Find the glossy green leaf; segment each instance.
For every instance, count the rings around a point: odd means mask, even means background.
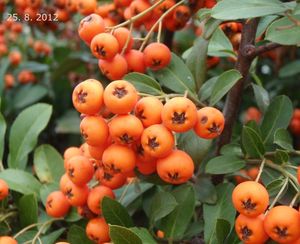
[[[173,239],[181,239],[184,235],[185,231],[186,231],[189,224],[194,213],[195,207],[195,193],[193,187],[190,185],[182,185],[175,189],[172,193],[176,200],[178,204],[174,210],[161,221],[161,230],[164,231],[166,237]]]
[[[244,126],[242,132],[242,141],[243,147],[245,150],[248,156],[255,158],[259,157],[262,158],[263,158],[265,151],[264,145],[261,137],[255,130],[250,127],[246,126]]]
[[[63,157],[60,154],[55,148],[50,145],[44,144],[35,149],[34,154],[34,164],[36,173],[41,182],[45,183],[58,182],[63,174],[65,173]]]
[[[195,39],[194,44],[188,56],[187,57],[186,64],[189,69],[190,69],[196,82],[196,92],[199,90],[202,84],[205,80],[206,74],[206,66],[207,58],[208,46],[209,42],[205,39],[203,37],[199,37]]]
[[[222,219],[217,219],[216,228],[216,234],[217,240],[219,244],[223,244],[227,236],[229,235],[231,227],[230,223],[226,220]]]
[[[201,87],[199,91],[198,96],[200,100],[200,101],[204,101],[210,98],[213,89],[219,77],[220,76],[215,76],[206,81]]]
[[[128,81],[133,84],[138,91],[142,93],[145,93],[155,95],[162,95],[163,93],[159,83],[154,79],[151,77],[147,75],[135,72],[133,72],[124,76],[123,79]]]
[[[210,178],[206,177],[205,177],[201,175],[201,176],[198,177],[194,185],[195,192],[196,192],[196,199],[203,203],[214,204],[216,203],[217,199],[217,194],[216,189],[212,182],[211,182]]]
[[[214,158],[209,161],[208,162],[205,169],[206,171],[206,173],[215,174],[223,174],[232,173],[239,170],[244,167],[245,167],[246,164],[245,161],[233,155],[222,155],[224,156],[219,156]]]
[[[108,223],[112,225],[117,225],[127,227],[133,227],[134,225],[132,220],[125,207],[120,204],[119,202],[108,197],[104,197],[101,204],[102,208],[102,213],[104,217],[107,222]]]
[[[235,56],[233,51],[233,47],[231,42],[230,42],[228,38],[220,28],[217,28],[213,35],[212,36],[209,42],[208,49],[208,54],[209,56],[226,57],[230,57]]]
[[[0,93],[1,95],[4,88],[4,77],[9,66],[10,62],[8,58],[5,58],[1,57],[0,64]]]
[[[52,107],[47,104],[39,103],[27,108],[20,113],[13,123],[10,131],[9,142],[9,159],[8,164],[10,168],[14,168],[25,169],[27,162],[26,158],[36,145],[38,137],[41,132],[47,125],[50,119],[52,112]]]
[[[241,74],[236,70],[234,69],[226,71],[224,73],[219,76],[217,81],[213,88],[212,93],[210,99],[210,105],[213,106],[223,98],[229,91],[238,81],[238,80],[242,78]]]
[[[273,157],[273,162],[277,163],[278,164],[283,164],[288,163],[290,158],[288,152],[284,150],[276,149],[274,159]]]
[[[31,194],[29,195],[25,195],[21,197],[18,203],[19,217],[22,228],[27,226],[38,222],[38,205],[37,198],[35,194]]]
[[[173,211],[177,205],[177,201],[176,200],[172,194],[166,191],[158,191],[154,196],[152,200],[150,215],[150,220],[151,222],[155,222],[161,219]]]
[[[215,205],[204,204],[203,210],[204,224],[205,222],[204,229],[204,238],[206,244],[213,244],[218,243],[218,236],[217,232],[220,227],[220,222],[218,225],[218,219],[224,220],[228,222],[230,226],[229,231],[234,225],[234,221],[236,213],[235,209],[231,203],[231,198],[232,192],[234,188],[234,185],[230,183],[224,183],[217,186],[217,193],[218,199]],[[223,237],[228,231],[228,227],[224,227],[222,233]]]
[[[143,243],[139,236],[134,232],[131,230],[124,227],[114,225],[110,225],[110,237],[114,244],[141,244]]]
[[[86,234],[85,229],[77,225],[72,225],[69,229],[67,235],[68,242],[72,243],[73,244],[92,244],[95,243],[90,240],[88,238]]]
[[[43,72],[48,71],[49,67],[47,64],[45,64],[33,61],[25,61],[27,62],[23,62],[19,65],[18,70],[30,70],[35,73]]]
[[[266,187],[267,190],[270,196],[271,197],[275,197],[278,193],[282,187],[284,183],[284,181],[281,177],[280,179],[275,179],[269,183]]]
[[[64,233],[65,229],[66,228],[61,228],[52,232],[47,235],[42,236],[41,239],[42,243],[45,244],[52,244],[56,243],[57,239]]]
[[[193,76],[191,72],[181,59],[176,55],[172,52],[172,58],[170,64],[166,67],[160,70],[151,73],[155,76],[155,78],[159,81],[161,85],[173,91],[182,94],[184,94],[187,90],[190,96],[196,99],[198,98],[195,94],[195,82]]]
[[[293,151],[294,150],[293,145],[293,141],[291,136],[287,130],[281,128],[277,130],[276,131],[274,135],[274,143],[281,147],[281,148],[285,149],[289,151]]]
[[[192,158],[195,164],[195,165],[199,165],[202,161],[205,156],[207,155],[212,144],[212,140],[208,140],[201,138],[194,133],[192,130],[185,133],[180,134],[177,141],[178,145],[178,148],[188,153]]]
[[[230,143],[225,145],[221,148],[221,152],[219,152],[223,155],[234,155],[240,157],[244,156],[243,155],[242,148],[241,150],[241,145],[237,143]]]
[[[287,8],[283,3],[278,0],[224,0],[218,2],[212,10],[211,14],[213,18],[225,20],[247,19],[250,18],[258,17],[281,13],[286,12]]]
[[[1,113],[0,114],[0,161],[2,161],[4,151],[5,147],[5,135],[7,126],[6,123],[5,119]]]
[[[264,33],[269,25],[278,17],[275,15],[270,15],[268,16],[267,16],[260,18],[259,23],[257,28],[256,37],[257,38],[264,34]]]
[[[270,103],[270,100],[268,92],[262,87],[255,84],[252,84],[253,89],[255,97],[255,99],[259,108],[262,112],[265,112]]]
[[[271,24],[267,30],[266,34],[265,39],[270,41],[284,45],[292,45],[299,44],[300,42],[300,26],[296,26],[289,18],[285,17],[275,21]],[[300,15],[296,15],[298,16],[293,16],[296,20],[300,21]]]
[[[291,101],[287,96],[283,95],[276,97],[271,103],[266,112],[261,125],[262,136],[264,144],[272,144],[273,142],[273,138],[275,133],[278,128],[287,128],[291,119],[293,111],[293,106]]]
[[[146,228],[142,228],[134,227],[129,229],[133,232],[141,239],[142,243],[149,244],[155,244],[157,243],[153,238],[149,232]]]
[[[289,77],[294,76],[300,73],[300,60],[296,60],[291,62],[290,62],[283,66],[279,71],[279,77],[281,78],[285,78]]]
[[[57,119],[56,123],[55,132],[61,134],[80,134],[80,130],[78,130],[78,129],[80,125],[80,115],[74,110],[67,110],[64,115]]]
[[[27,85],[21,86],[16,92],[13,98],[13,105],[15,109],[20,109],[32,104],[40,100],[48,93],[48,89],[44,86],[37,84],[29,84]]]
[[[1,172],[0,173],[0,178],[4,180],[8,183],[9,187],[11,190],[19,192],[25,195],[31,194],[35,193],[37,197],[38,195],[39,197],[39,193],[41,186],[40,182],[31,174],[22,170],[14,169],[7,169]]]

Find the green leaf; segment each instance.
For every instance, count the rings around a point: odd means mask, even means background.
[[[29,70],[35,73],[44,72],[48,71],[49,67],[47,64],[43,64],[38,62],[32,61],[26,61],[28,62],[24,62],[19,65],[18,70],[25,70],[23,69]]]
[[[284,164],[288,162],[289,162],[289,153],[288,155],[287,151],[282,150],[278,149],[275,151],[275,155],[273,161],[278,164]]]
[[[41,240],[43,244],[54,244],[57,240],[64,232],[67,229],[63,228],[61,228],[59,229],[54,231],[47,235],[41,237]]]
[[[21,170],[15,169],[7,169],[1,172],[0,173],[0,178],[4,180],[8,183],[9,187],[11,190],[19,192],[25,195],[31,194],[35,193],[38,197],[41,185],[39,181],[31,174]]]
[[[276,97],[271,103],[266,112],[261,125],[262,136],[264,144],[272,144],[273,142],[273,138],[275,133],[278,128],[287,128],[288,126],[293,113],[293,106],[291,101],[287,96],[283,95]]]
[[[186,63],[187,66],[190,70],[191,71],[196,82],[196,92],[199,90],[206,77],[206,66],[207,58],[208,46],[209,42],[205,39],[203,37],[199,37],[195,39],[194,44],[187,58]]]
[[[169,214],[174,210],[177,205],[176,199],[174,197],[171,193],[164,191],[158,191],[154,196],[152,200],[151,207],[150,216],[150,220],[151,222],[155,222],[161,219]]]
[[[216,234],[217,240],[219,244],[223,244],[227,236],[229,235],[231,227],[230,223],[226,220],[222,219],[217,219],[216,228]]]
[[[245,161],[233,155],[222,155],[224,156],[219,156],[212,159],[208,162],[205,169],[206,171],[206,173],[215,174],[223,174],[232,173],[239,170],[244,167],[245,167],[246,164]]]
[[[82,219],[82,216],[78,214],[77,208],[75,208],[73,207],[68,213],[66,217],[63,219],[67,222],[76,222],[81,219]]]
[[[274,143],[281,147],[281,148],[285,149],[289,151],[294,151],[293,145],[293,141],[291,136],[287,130],[285,129],[279,128],[281,129],[277,129],[274,135]]]
[[[242,132],[242,141],[243,147],[248,155],[248,156],[256,158],[257,157],[263,158],[265,151],[264,145],[261,137],[255,130],[247,126],[244,126]]]
[[[55,132],[61,134],[68,134],[66,133],[73,134],[80,134],[80,130],[78,129],[80,125],[80,117],[78,113],[74,110],[67,110],[64,115],[57,119],[56,123]]]
[[[36,173],[41,182],[44,183],[58,182],[65,171],[64,166],[64,162],[62,157],[58,151],[53,147],[49,145],[44,144],[35,149],[34,154],[34,164]]]
[[[213,35],[212,36],[209,42],[208,49],[208,54],[209,56],[228,57],[232,57],[236,56],[232,53],[234,53],[232,44],[224,33],[221,28],[217,28]]]
[[[136,234],[131,230],[124,227],[114,225],[110,225],[110,235],[111,239],[114,244],[141,244],[143,243],[139,236]]]
[[[186,152],[192,157],[193,161],[196,165],[198,165],[202,162],[203,158],[207,155],[212,144],[212,140],[206,140],[201,138],[195,134],[193,130],[192,130],[185,133],[180,134],[177,141],[178,145],[179,146],[177,147]]]
[[[217,81],[213,88],[212,93],[210,99],[210,106],[213,106],[223,98],[226,94],[238,81],[238,80],[242,78],[241,74],[237,71],[237,70],[234,69],[226,71],[219,76]]]
[[[262,87],[255,84],[252,84],[256,101],[259,108],[262,112],[265,112],[270,103],[270,100],[268,92]]]
[[[256,33],[256,38],[257,38],[263,35],[267,28],[278,16],[274,15],[270,15],[268,16],[262,17],[259,22]]]
[[[289,18],[285,17],[275,21],[271,24],[267,30],[266,34],[265,39],[270,41],[284,45],[292,45],[299,44],[300,42],[300,26],[296,26]],[[292,16],[299,21],[300,19],[300,15],[296,15],[298,16]]]
[[[142,93],[145,93],[155,95],[162,95],[163,93],[159,83],[151,77],[147,75],[135,72],[133,72],[124,76],[123,79],[128,81],[133,84],[138,91]]]
[[[181,59],[176,55],[172,52],[172,58],[170,64],[166,67],[160,70],[151,73],[160,81],[161,85],[175,92],[177,92],[183,94],[187,91],[188,91],[189,95],[195,99],[197,99],[197,96],[195,94],[195,82],[193,76],[191,72]]]
[[[122,206],[119,202],[108,197],[104,197],[102,201],[102,213],[105,219],[109,224],[122,226],[126,227],[130,227],[134,226],[133,222],[127,211],[125,207]]]
[[[193,187],[190,185],[185,184],[180,186],[175,189],[172,193],[176,200],[178,204],[174,210],[161,221],[161,230],[164,231],[166,237],[173,239],[181,239],[184,235],[185,231],[186,231],[189,224],[194,213],[195,207],[195,193]]]
[[[68,233],[67,234],[67,238],[68,242],[69,242],[73,244],[92,244],[95,243],[88,239],[88,238],[86,234],[85,229],[77,225],[72,225],[69,229]]]
[[[9,66],[10,62],[8,58],[5,58],[1,57],[0,64],[0,94],[2,94],[4,87],[5,83],[4,85],[4,77]]]
[[[0,114],[0,161],[2,161],[4,151],[5,147],[5,135],[7,126],[6,123],[5,119],[1,113]]]
[[[241,145],[236,143],[232,143],[224,145],[221,149],[221,154],[224,155],[234,155],[240,157],[244,156],[243,155],[242,148],[241,150]]]
[[[48,93],[48,89],[44,86],[37,84],[27,84],[29,85],[24,85],[19,88],[14,95],[13,100],[13,105],[15,109],[20,109],[32,104],[38,101],[42,98]]]
[[[59,190],[59,186],[58,182],[54,182],[56,183],[47,184],[43,184],[40,189],[40,197],[42,202],[45,207],[46,205],[46,200],[48,196],[51,192]]]
[[[126,207],[136,200],[137,198],[154,186],[153,184],[149,183],[142,182],[137,184],[139,184],[139,186],[137,189],[134,184],[127,185],[120,188],[115,191],[116,196],[117,200],[122,194],[126,186],[127,188],[127,193],[120,203],[124,206]]]
[[[9,157],[8,164],[10,168],[16,168],[25,169],[27,162],[26,158],[36,145],[38,137],[40,133],[47,125],[49,121],[52,111],[52,107],[47,104],[39,103],[41,104],[36,104],[22,111],[15,120],[11,128],[9,140]]]
[[[149,244],[155,244],[157,243],[153,238],[149,232],[146,228],[140,228],[134,227],[129,229],[133,232],[141,239],[142,243]]]
[[[228,222],[230,226],[230,230],[233,226],[236,212],[231,203],[231,198],[232,192],[234,188],[234,185],[230,183],[224,183],[217,186],[217,193],[218,199],[215,205],[204,204],[203,208],[204,224],[205,222],[204,229],[204,238],[206,244],[213,244],[218,243],[217,236],[217,232],[220,227],[220,222],[218,225],[218,219],[224,220]],[[224,227],[227,229],[223,229],[223,236],[228,229],[228,228]]]
[[[276,179],[270,182],[266,187],[267,190],[270,196],[271,197],[275,197],[278,193],[282,187],[284,183],[284,181],[281,177],[280,179]]]
[[[285,78],[290,77],[296,75],[300,73],[300,60],[296,60],[291,62],[290,62],[283,66],[279,71],[279,77],[281,78]]]
[[[261,179],[264,185],[268,185],[269,184],[273,181],[280,178],[282,176],[281,173],[275,170],[268,168],[264,168],[263,173],[262,171]]]
[[[217,200],[217,194],[215,186],[213,185],[211,181],[208,177],[201,176],[199,177],[198,177],[195,184],[194,183],[194,188],[196,193],[196,197],[200,202],[205,203],[211,204],[215,204]]]
[[[38,205],[37,198],[35,194],[31,194],[29,195],[25,195],[21,197],[18,203],[18,209],[20,221],[22,227],[26,227],[27,226],[38,222]]]
[[[225,20],[247,19],[250,18],[258,17],[281,13],[286,12],[287,8],[283,3],[278,0],[224,0],[218,2],[212,10],[211,14],[213,18]]]
[[[219,77],[220,76],[215,76],[206,81],[201,87],[199,91],[198,96],[202,102],[210,98],[213,89]]]
[[[204,30],[203,37],[205,40],[209,40],[212,36],[216,29],[219,28],[219,27],[222,22],[223,21],[219,20],[213,18],[209,18],[206,22],[204,26]]]

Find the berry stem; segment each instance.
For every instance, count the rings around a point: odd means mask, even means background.
[[[278,201],[282,195],[288,184],[289,180],[288,178],[285,178],[284,184],[283,185],[278,193],[274,199],[272,203],[269,207],[266,213],[270,210],[275,206],[276,202],[278,202]]]
[[[266,159],[264,158],[261,163],[259,170],[259,172],[255,180],[255,182],[258,182],[260,178],[263,171],[265,165]]]
[[[293,207],[300,195],[300,194],[298,191],[293,198],[290,204],[288,205],[291,207]]]
[[[2,160],[0,160],[0,172],[5,170]]]
[[[126,186],[123,191],[119,199],[117,200],[121,203],[124,198],[126,195],[129,189],[130,185],[134,183],[135,181],[135,179],[132,179]]]
[[[121,55],[122,55],[126,52],[126,48],[127,49],[130,42],[130,38],[133,30],[133,22],[131,22],[130,25],[129,30],[129,34],[126,40],[126,42],[123,48],[122,47]]]
[[[165,12],[160,17],[153,25],[145,37],[145,39],[142,44],[139,50],[142,51],[146,45],[152,34],[159,23],[162,22],[163,19],[172,11],[177,7],[184,3],[187,0],[182,0],[180,1],[171,7]]]
[[[160,43],[161,41],[162,26],[162,21],[159,21],[159,24],[157,38],[157,42]]]
[[[150,12],[155,8],[165,1],[166,0],[162,0],[158,1],[158,2],[154,4],[150,7],[142,12],[132,17],[126,21],[119,24],[111,27],[107,27],[107,29],[115,29],[120,27],[127,26],[129,24],[133,23],[145,15]]]
[[[16,213],[18,212],[12,211],[14,212],[9,212],[6,214],[0,216],[0,223],[5,220],[18,214]]]

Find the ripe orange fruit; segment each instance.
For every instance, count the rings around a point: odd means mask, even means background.
[[[0,239],[0,244],[18,244],[18,242],[16,240],[9,236],[1,236]]]
[[[251,217],[255,217],[263,213],[267,208],[269,204],[269,195],[267,191],[264,186],[257,182],[253,181],[245,181],[236,186],[232,194],[232,198],[233,204],[236,210],[240,213],[246,216]]]
[[[300,185],[300,166],[298,166],[297,171],[297,176],[298,182]]]
[[[92,189],[91,190],[88,197],[87,202],[87,204],[90,210],[94,213],[98,215],[101,214],[101,203],[104,197],[108,197],[112,199],[116,198],[114,192],[108,187],[104,186],[100,185],[102,186],[98,186]]]
[[[97,215],[92,212],[88,207],[89,206],[86,205],[82,206],[78,206],[77,209],[77,213],[84,218],[88,219],[92,219],[97,217]]]
[[[72,182],[78,186],[83,186],[89,182],[92,178],[94,173],[94,168],[92,164],[88,158],[83,156],[74,156],[67,161],[67,168],[66,170],[69,178]]]
[[[7,197],[9,193],[9,187],[7,183],[2,179],[0,179],[0,201]]]
[[[104,218],[102,217],[98,218],[95,218],[90,220],[87,225],[86,228],[86,233],[89,239],[97,243],[109,242],[110,241],[109,232],[109,227]]]
[[[153,12],[154,12],[154,15],[159,17],[164,14],[165,14],[165,12],[169,10],[171,7],[175,5],[175,1],[173,0],[167,0],[163,2],[155,8]],[[165,17],[168,18],[173,15],[172,14],[173,10],[172,12],[168,12],[170,13]],[[156,0],[155,3],[159,1],[157,0]]]
[[[108,147],[108,143],[107,142],[105,146],[98,147],[98,146],[96,147],[88,145],[88,151],[91,157],[97,160],[101,160],[102,158],[103,153],[106,147],[107,145]]]
[[[181,184],[186,182],[192,177],[194,170],[194,164],[192,159],[188,154],[183,151],[179,150],[174,150],[174,151],[164,158],[158,159],[157,164],[157,172],[160,177],[160,178],[166,182],[173,184]]]
[[[145,73],[146,69],[144,62],[144,53],[140,51],[133,49],[132,49],[125,53],[124,56],[127,62],[128,68],[128,72],[134,72]]]
[[[163,108],[161,114],[162,121],[163,123],[167,128],[176,132],[184,132],[189,130],[193,128],[197,121],[197,109],[195,105],[192,101],[187,98],[183,97],[176,97],[171,99],[163,106]]]
[[[212,107],[206,107],[199,109],[197,113],[198,117],[198,120],[194,128],[195,131],[198,136],[207,139],[212,139],[220,135],[222,132],[224,128],[225,120],[223,114],[218,110]]]
[[[124,75],[128,72],[128,66],[126,60],[122,55],[118,54],[116,54],[114,58],[111,60],[107,60],[99,59],[98,64],[99,67],[103,75],[105,75],[108,79],[113,80],[117,80],[122,79]]]
[[[159,230],[158,230],[156,234],[158,238],[164,238],[165,235],[163,231]]]
[[[55,218],[59,218],[65,216],[68,212],[70,208],[70,205],[67,199],[64,194],[60,191],[54,191],[48,195],[46,202],[46,211],[48,215]]]
[[[89,189],[87,185],[82,186],[78,186],[73,183],[71,182],[73,181],[67,181],[63,187],[62,191],[67,198],[69,203],[73,206],[82,206],[86,204],[89,192]]]
[[[269,211],[266,216],[264,222],[264,228],[267,234],[275,241],[279,243],[290,243],[297,240],[300,236],[300,221],[299,212],[291,207],[287,206],[276,206]]]
[[[144,127],[148,127],[155,124],[160,124],[161,122],[161,115],[163,107],[162,103],[158,98],[154,97],[142,97],[137,103],[134,110],[135,116],[139,118],[142,122]]]
[[[93,146],[97,146],[99,147],[104,146],[107,141],[109,135],[109,131],[108,126],[105,121],[101,116],[86,116],[81,122],[80,124],[80,128],[81,134],[85,140],[88,145]]]
[[[101,59],[111,60],[118,52],[119,50],[119,45],[118,41],[112,34],[106,33],[102,33],[95,35],[91,42],[90,48],[92,53],[96,58]]]
[[[78,29],[78,33],[81,39],[88,45],[90,45],[91,42],[95,35],[102,33],[105,31],[105,26],[102,17],[96,14],[89,14],[91,15],[87,16],[81,20]]]
[[[148,45],[147,46],[144,50],[144,59],[145,65],[153,70],[157,70],[161,69],[165,67],[170,63],[171,59],[171,52],[169,48],[165,45],[161,43],[152,43]]]
[[[126,114],[132,111],[138,99],[138,95],[136,90],[134,86],[130,83],[124,80],[117,80],[112,82],[105,88],[104,93],[104,102],[107,108],[112,112],[116,114]]]
[[[190,8],[184,5],[183,5],[176,7],[176,8],[173,13],[173,18],[179,25],[183,26],[187,23],[191,16],[191,12]]]
[[[141,143],[145,152],[152,156],[157,158],[164,157],[171,153],[174,146],[174,137],[172,133],[164,126],[160,124],[155,124],[157,125],[152,125],[145,129],[142,135],[141,139]]]
[[[78,84],[73,91],[72,98],[73,104],[76,110],[81,113],[89,115],[93,115],[99,112],[101,108],[103,101],[103,88],[102,84],[98,81],[93,79],[88,79]]]
[[[67,160],[74,156],[77,156],[82,155],[82,150],[81,152],[80,148],[76,147],[68,147],[64,152],[63,156],[64,160]]]
[[[148,1],[140,0],[136,0],[132,1],[129,7],[130,9],[131,15],[133,16],[137,15],[142,12],[151,7],[150,3]],[[145,22],[150,16],[151,18],[151,12],[148,12],[140,18],[139,19],[137,24],[138,24]]]
[[[117,40],[119,44],[119,52],[121,53],[127,42],[128,37],[129,39],[125,52],[128,52],[132,47],[134,43],[133,37],[128,29],[124,27],[121,27],[114,30],[113,35]]]
[[[6,89],[9,89],[13,87],[15,83],[15,79],[13,75],[11,74],[5,74],[4,78],[5,86]]]
[[[117,189],[123,186],[126,182],[126,178],[123,174],[119,173],[117,173],[113,174],[109,172],[105,172],[103,168],[98,168],[96,172],[95,173],[95,177],[100,184],[104,186],[106,186],[114,190],[115,189]]]
[[[140,120],[136,117],[133,115],[127,114],[129,115],[119,115],[111,120],[110,123],[109,128],[109,132],[111,136],[113,141],[119,144],[126,145],[130,145],[135,142],[139,140],[142,134],[144,129],[142,124]]]
[[[138,161],[138,159],[136,165],[139,172],[144,175],[148,175],[152,174],[156,172],[157,161],[158,160],[154,159],[150,161],[145,162],[147,161]]]
[[[94,13],[95,10],[97,6],[97,1],[95,0],[78,0],[77,4],[77,8],[78,12],[82,14],[83,15],[88,15]]]
[[[9,59],[11,64],[15,66],[19,65],[22,59],[22,56],[20,52],[18,51],[11,51],[9,55]]]
[[[127,147],[115,144],[113,144],[110,146],[104,151],[102,159],[103,166],[105,171],[113,173],[124,173],[132,171],[135,167],[136,163],[136,158],[135,154],[133,150]]]
[[[240,214],[237,218],[235,222],[235,229],[238,236],[241,241],[246,244],[263,244],[269,238],[265,231],[264,230],[264,215],[262,214],[254,218],[251,218]]]

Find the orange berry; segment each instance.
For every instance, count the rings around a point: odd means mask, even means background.
[[[119,45],[118,41],[112,34],[106,33],[102,33],[95,35],[91,42],[90,48],[92,53],[96,58],[101,59],[111,60],[118,53],[119,49]]]
[[[105,75],[108,79],[113,80],[117,80],[122,79],[125,74],[127,74],[128,70],[128,66],[126,60],[122,55],[118,54],[116,54],[112,60],[107,60],[99,59],[98,64],[99,67],[103,75]]]
[[[0,179],[0,201],[4,199],[8,196],[9,192],[9,187],[7,183],[2,179]]]
[[[119,52],[121,53],[127,42],[128,42],[127,46],[125,51],[128,52],[132,47],[134,43],[133,37],[128,29],[124,27],[121,27],[114,30],[113,35],[117,40],[119,45]],[[126,40],[129,38],[129,41]]]
[[[161,69],[165,67],[170,63],[171,59],[171,52],[169,48],[165,45],[161,43],[150,43],[144,50],[144,61],[146,66],[154,70],[158,70]]]
[[[87,225],[86,228],[86,233],[89,239],[97,243],[109,242],[110,241],[109,232],[109,227],[104,218],[102,217],[98,218],[95,218],[90,220]]]
[[[95,177],[100,184],[104,186],[106,186],[112,189],[117,189],[123,186],[126,182],[126,178],[123,174],[119,173],[115,173],[115,174],[109,172],[105,172],[103,168],[98,168],[96,172],[95,173]]]
[[[13,238],[9,236],[1,236],[0,239],[0,244],[18,244],[18,242]]]
[[[112,199],[116,198],[115,197],[115,195],[113,192],[109,187],[104,186],[100,185],[102,186],[98,186],[92,189],[91,190],[88,197],[87,202],[87,204],[90,210],[94,213],[98,215],[101,214],[101,204],[104,197],[108,197]]]
[[[144,62],[144,53],[140,51],[132,49],[125,53],[124,56],[125,57],[128,67],[128,72],[134,72],[145,73],[146,69]]]
[[[55,218],[59,218],[65,216],[68,212],[70,208],[70,205],[67,199],[64,194],[60,191],[54,191],[48,195],[46,202],[46,211],[48,215]]]

